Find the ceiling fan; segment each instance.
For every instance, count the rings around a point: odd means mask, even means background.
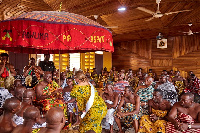
[[[97,23],[97,19],[101,17],[98,15],[91,15],[86,17],[89,17],[87,18],[93,17]],[[104,27],[109,29],[118,28],[118,26],[104,26]]]
[[[185,10],[170,12],[162,14],[160,11],[159,6],[159,5],[161,1],[162,0],[156,0],[157,6],[157,11],[155,12],[152,11],[143,7],[137,7],[137,9],[143,11],[152,15],[154,16],[144,21],[150,21],[155,18],[160,18],[165,15],[170,15],[176,13],[184,12],[188,11],[192,11],[190,10]]]
[[[191,29],[192,23],[190,23],[188,24],[189,28],[189,31],[187,32],[182,32],[185,33],[187,35],[191,35],[199,33],[200,32],[193,32]]]

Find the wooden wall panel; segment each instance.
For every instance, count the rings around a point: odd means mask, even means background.
[[[150,66],[151,61],[150,58],[151,54],[150,51],[151,49],[149,45],[150,41],[151,40],[140,40],[142,41],[124,42],[123,42],[119,44],[115,44],[115,51],[112,56],[113,60],[113,66],[116,66],[117,70],[125,69],[126,70],[131,69],[135,70],[139,68],[142,68],[146,70],[146,68]]]
[[[114,45],[115,49],[115,51],[113,54],[113,66],[115,66],[118,70],[123,69],[127,70],[130,68],[136,71],[139,68],[143,68],[145,73],[150,68],[159,75],[161,74],[162,70],[166,70],[168,71],[172,69],[174,70],[178,70],[181,72],[182,76],[186,77],[187,76],[187,72],[192,71],[199,77],[200,77],[200,35],[193,35],[191,36],[187,36],[169,37],[168,40],[168,45],[167,49],[158,49],[156,39],[142,40],[135,41],[129,42],[125,42],[119,43]]]

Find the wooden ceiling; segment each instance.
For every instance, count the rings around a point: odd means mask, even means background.
[[[3,20],[13,16],[17,16],[25,12],[36,11],[54,11],[59,10],[61,1],[62,3],[62,10],[79,14],[83,15],[95,20],[93,15],[99,15],[96,21],[105,26],[118,26],[118,28],[109,29],[112,31],[113,35],[114,42],[127,41],[143,39],[155,38],[160,31],[164,36],[164,37],[185,35],[181,32],[187,32],[189,29],[188,22],[193,24],[191,28],[193,32],[200,32],[200,0],[162,0],[160,4],[160,9],[161,13],[171,12],[175,11],[186,10],[191,10],[191,11],[174,14],[164,16],[160,18],[156,18],[150,21],[144,21],[153,16],[152,15],[142,11],[138,10],[137,7],[144,7],[154,12],[156,11],[157,7],[156,0],[0,0],[0,19]],[[127,10],[119,13],[118,8],[123,5],[127,8]]]

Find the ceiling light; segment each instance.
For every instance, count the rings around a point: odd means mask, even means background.
[[[118,11],[125,11],[127,9],[125,7],[122,7],[118,8]]]

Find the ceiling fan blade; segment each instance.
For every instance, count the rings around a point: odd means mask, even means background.
[[[118,28],[118,26],[105,26],[105,28]]]
[[[144,21],[150,21],[154,19],[154,17],[152,17],[146,20]]]
[[[184,12],[188,11],[192,11],[190,10],[181,10],[183,11],[178,11],[166,13],[163,15],[168,15],[176,13]]]
[[[152,11],[143,7],[137,7],[137,9],[145,12],[153,15],[155,12]]]

